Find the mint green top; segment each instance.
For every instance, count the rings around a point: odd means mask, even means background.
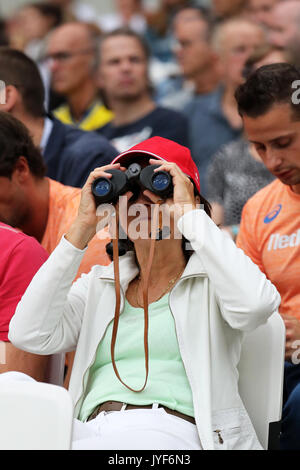
[[[191,388],[189,384],[179,350],[174,321],[168,305],[168,293],[159,300],[149,305],[149,332],[148,336],[149,352],[149,374],[146,388],[141,392],[134,392],[129,390],[119,381],[114,372],[111,360],[110,348],[113,322],[108,325],[106,332],[97,349],[95,360],[90,370],[87,392],[80,412],[79,419],[85,421],[98,404],[108,401],[117,401],[137,405],[145,405],[157,403],[178,411],[190,416],[194,416]],[[115,351],[115,362],[121,378],[126,384],[135,389],[142,388],[145,378],[144,327],[144,312],[142,308],[133,308],[126,299],[124,309],[120,316]]]

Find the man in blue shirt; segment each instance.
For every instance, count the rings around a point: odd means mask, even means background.
[[[0,78],[6,85],[6,102],[0,105],[0,110],[8,112],[21,121],[28,128],[36,146],[40,147],[47,166],[47,176],[66,185],[78,187],[83,186],[88,176],[93,169],[110,163],[117,153],[111,144],[103,137],[94,132],[88,132],[66,125],[51,117],[46,116],[44,108],[44,86],[37,67],[33,61],[21,52],[3,46],[0,50]]]
[[[99,84],[103,91],[108,104],[114,115],[114,119],[98,130],[100,134],[108,138],[113,145],[121,152],[153,136],[158,136],[170,139],[184,146],[188,146],[188,131],[187,120],[183,114],[157,105],[152,97],[150,81],[148,75],[148,65],[149,52],[147,46],[139,35],[125,28],[104,35],[100,47]]]

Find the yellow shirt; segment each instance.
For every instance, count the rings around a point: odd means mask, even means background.
[[[71,114],[70,108],[68,104],[64,104],[57,108],[53,113],[55,117],[65,124],[72,125],[84,130],[88,131],[92,131],[98,129],[106,124],[113,119],[113,113],[104,106],[100,100],[96,100],[89,108],[86,112],[83,118],[79,121],[75,121]]]

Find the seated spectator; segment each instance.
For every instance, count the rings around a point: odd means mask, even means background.
[[[38,270],[48,257],[47,253],[39,244],[36,240],[9,226],[0,222],[0,239],[1,243],[0,258],[0,351],[0,374],[9,371],[16,371],[24,373],[39,381],[45,381],[48,357],[29,353],[18,349],[9,342],[8,338],[9,324],[17,306],[33,277]],[[0,175],[2,165],[0,164]]]
[[[207,173],[207,196],[212,206],[212,217],[215,222],[220,225],[235,239],[238,232],[243,207],[249,198],[253,196],[256,192],[271,182],[275,178],[265,166],[255,148],[244,137],[239,140],[228,144],[223,147],[212,160]],[[266,44],[263,48],[258,48],[246,62],[244,71],[248,76],[260,67],[268,64],[287,61],[287,56],[283,51]]]
[[[21,52],[8,48],[0,48],[0,79],[6,83],[6,102],[0,105],[0,109],[12,114],[26,125],[32,135],[35,145],[40,147],[47,166],[47,175],[51,178],[64,184],[77,187],[83,186],[90,172],[97,166],[110,163],[116,154],[116,150],[112,146],[105,138],[93,132],[88,132],[65,125],[56,119],[45,116],[44,103],[44,87],[36,65],[33,61]]]
[[[189,143],[193,158],[199,168],[203,194],[206,195],[206,180],[207,168],[214,154],[225,144],[240,138],[242,134],[242,120],[238,113],[234,95],[237,86],[243,82],[243,70],[245,63],[254,50],[265,41],[265,34],[261,27],[247,20],[241,19],[233,19],[218,25],[213,34],[212,43],[218,55],[222,72],[222,84],[217,90],[207,94],[194,97],[184,110],[188,118],[189,124]]]
[[[147,21],[147,29],[145,33],[145,37],[149,45],[151,53],[156,59],[163,63],[172,62],[174,58],[172,50],[173,37],[172,32],[172,22],[174,17],[178,11],[187,6],[195,6],[195,2],[192,0],[161,0],[161,1],[156,10],[148,12],[146,15]]]
[[[20,229],[26,234],[32,236],[37,239],[49,254],[53,251],[76,217],[80,201],[81,193],[80,189],[67,186],[45,177],[45,164],[39,151],[34,145],[25,126],[11,115],[0,111],[0,141],[3,148],[0,155],[0,221]],[[88,273],[95,263],[105,265],[110,263],[105,248],[110,239],[104,232],[102,238],[94,237],[87,250],[78,270],[77,277],[84,273]],[[69,379],[72,361],[72,357],[68,358],[68,372],[66,383]]]
[[[98,44],[100,36],[100,32],[94,26],[84,23],[69,23],[56,28],[50,36],[47,46],[47,53],[46,57],[52,78],[52,87],[55,92],[63,96],[67,102],[53,111],[55,116],[64,123],[72,125],[88,131],[94,130],[102,126],[111,120],[112,116],[112,112],[105,107],[99,95],[96,80],[96,76],[98,68]]]
[[[10,28],[10,47],[21,50],[28,56],[36,62],[43,80],[45,88],[45,106],[48,110],[50,101],[54,96],[50,88],[51,77],[48,68],[43,60],[45,53],[47,41],[51,31],[62,23],[62,13],[60,7],[44,2],[26,4],[16,11],[15,15],[9,20]]]
[[[77,219],[31,283],[22,299],[10,324],[9,338],[15,345],[36,353],[48,354],[77,348],[69,389],[74,403],[73,449],[94,449],[239,450],[262,449],[239,393],[237,365],[244,333],[266,322],[279,305],[280,296],[272,284],[250,259],[229,240],[210,219],[208,203],[200,196],[199,175],[188,149],[166,139],[155,137],[136,146],[118,157],[112,166],[99,168],[91,174],[83,190]],[[106,267],[95,266],[90,273],[73,283],[74,275],[90,239],[97,230],[96,206],[90,187],[97,177],[105,177],[111,167],[124,171],[130,162],[139,162],[147,167],[160,161],[160,169],[169,173],[174,185],[174,193],[164,201],[171,213],[168,238],[157,240],[150,235],[157,213],[159,196],[150,191],[139,191],[133,203],[130,191],[125,194],[129,204],[125,210],[116,210],[132,244],[132,250]],[[141,232],[130,229],[136,220],[136,207],[144,212]],[[185,239],[190,242],[191,250],[187,253]],[[205,210],[196,208],[202,201]],[[174,227],[178,227],[180,235],[174,233]]]
[[[48,253],[51,253],[58,244],[62,236],[67,230],[76,216],[80,201],[81,189],[70,187],[45,177],[45,164],[39,150],[33,143],[27,129],[21,122],[11,115],[5,112],[0,112],[0,141],[2,147],[0,157],[1,190],[0,197],[0,221],[21,230],[26,234],[37,239]],[[78,274],[89,272],[94,263],[107,264],[108,260],[105,249],[105,245],[109,239],[103,240],[94,238],[82,261]]]
[[[167,107],[180,110],[192,99],[194,95],[199,95],[213,91],[220,82],[221,74],[218,65],[218,59],[216,54],[211,45],[211,23],[200,8],[183,8],[175,17],[173,23],[173,32],[176,43],[174,47],[174,52],[180,69],[180,73],[160,84],[156,96],[159,103]]]
[[[48,34],[62,23],[62,13],[59,7],[46,2],[40,2],[27,4],[18,9],[15,14],[10,20],[10,24],[14,26],[10,28],[10,45],[23,51],[35,61],[40,61],[45,53],[45,48]]]
[[[248,0],[248,4],[249,18],[258,23],[268,28],[270,25],[272,11],[274,7],[281,0]]]
[[[108,33],[101,39],[100,52],[99,85],[103,90],[110,107],[114,113],[113,120],[99,129],[99,133],[105,136],[119,152],[126,150],[132,146],[152,136],[161,136],[175,141],[182,144],[187,145],[187,120],[182,114],[156,105],[151,95],[151,87],[148,75],[148,64],[149,54],[147,46],[139,35],[125,28]]]
[[[123,27],[127,27],[139,34],[143,34],[145,32],[147,24],[144,13],[143,8],[143,4],[142,0],[116,0],[113,2],[115,5],[115,13],[109,13],[101,15],[99,19],[99,23],[100,27],[103,32],[107,32]]]
[[[299,286],[300,264],[300,238],[299,219],[300,197],[300,114],[299,101],[293,99],[294,90],[292,86],[295,81],[299,81],[300,77],[299,70],[289,64],[273,64],[261,67],[249,76],[248,80],[237,89],[236,96],[239,109],[242,116],[247,137],[254,146],[268,170],[276,177],[275,181],[259,191],[244,205],[237,244],[259,267],[276,286],[281,296],[281,304],[279,310],[286,325],[286,355],[281,438],[281,448],[285,450],[300,450],[300,368],[298,355],[300,336],[300,291]]]
[[[234,240],[238,234],[242,210],[247,200],[263,187],[270,183],[274,178],[272,174],[266,169],[254,148],[243,138],[224,146],[212,160],[208,168],[207,175],[207,197],[212,206],[212,217],[215,223],[219,225],[230,234]]]

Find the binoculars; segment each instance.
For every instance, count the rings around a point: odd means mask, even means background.
[[[129,191],[133,192],[132,199],[137,198],[141,190],[149,190],[163,199],[170,197],[173,193],[173,187],[172,178],[168,172],[162,170],[162,171],[155,172],[153,171],[161,165],[149,165],[143,168],[137,163],[132,163],[125,172],[121,170],[115,169],[108,170],[105,172],[112,174],[111,178],[102,177],[95,179],[92,185],[92,192],[97,206],[104,203],[116,203],[119,196]]]

